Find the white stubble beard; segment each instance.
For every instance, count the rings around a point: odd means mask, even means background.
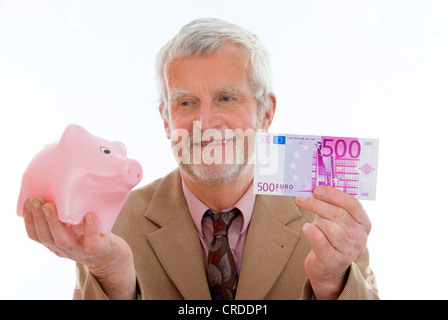
[[[194,139],[186,139],[190,142],[188,148],[183,141],[177,143],[184,143],[183,147],[189,150],[190,162],[178,161],[179,166],[182,172],[195,182],[206,185],[222,185],[231,183],[251,167],[253,167],[254,149],[254,144],[250,140],[254,141],[255,129],[251,129],[246,140],[245,135],[248,131],[246,130],[243,136],[236,131],[234,137],[224,145],[219,147],[222,151],[217,151],[222,154],[222,160],[210,163],[206,163],[209,159],[207,154],[202,151],[200,146],[194,145]],[[232,144],[233,150],[231,154],[232,158],[229,157],[229,153],[225,152],[230,148],[228,144]],[[211,147],[216,153],[217,147],[207,146],[203,149]],[[194,132],[190,132],[189,137],[193,137]],[[177,144],[172,141],[172,147]],[[199,148],[199,150],[194,151],[194,148]],[[241,144],[241,138],[243,143]]]

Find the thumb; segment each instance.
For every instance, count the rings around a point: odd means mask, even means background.
[[[310,225],[310,223],[305,223],[302,228],[302,230],[305,234],[306,236],[307,234],[307,230],[309,229]]]
[[[84,249],[89,253],[95,254],[101,252],[103,245],[103,240],[101,236],[97,222],[93,213],[88,213],[83,217],[84,233]]]

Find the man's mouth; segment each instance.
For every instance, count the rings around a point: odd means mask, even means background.
[[[229,138],[231,139],[221,140],[203,141],[200,142],[202,143],[193,143],[193,145],[197,147],[201,146],[202,147],[206,146],[223,145],[233,140],[233,138]]]

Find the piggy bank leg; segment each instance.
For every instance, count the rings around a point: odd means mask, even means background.
[[[77,225],[81,223],[84,217],[89,211],[89,201],[85,200],[90,196],[91,192],[90,188],[82,181],[85,174],[84,169],[79,172],[76,170],[72,170],[71,174],[63,178],[63,183],[57,189],[56,203],[55,203],[58,215],[60,221],[71,225]]]

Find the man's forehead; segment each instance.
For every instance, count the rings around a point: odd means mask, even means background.
[[[172,60],[166,67],[165,78],[166,87],[169,95],[184,95],[189,93],[185,91],[191,91],[206,90],[215,92],[218,91],[226,91],[230,93],[235,93],[246,89],[250,80],[248,64],[249,58],[239,46],[228,45],[224,47],[219,51],[206,56],[198,56],[186,57]]]
[[[182,88],[170,88],[169,91],[169,96],[170,100],[174,100],[187,96],[196,96],[195,92]],[[229,84],[231,85],[226,85],[219,87],[214,90],[214,94],[215,93],[234,95],[241,95],[242,93],[240,88],[236,85],[235,85]]]
[[[249,61],[249,57],[246,53],[240,46],[236,45],[229,45],[224,46],[217,50],[209,54],[192,55],[184,56],[170,60],[165,62],[165,75],[174,69],[176,70],[180,68],[183,69],[190,67],[194,68],[205,64],[209,64],[225,66],[230,67],[230,66],[241,67],[247,68]]]

